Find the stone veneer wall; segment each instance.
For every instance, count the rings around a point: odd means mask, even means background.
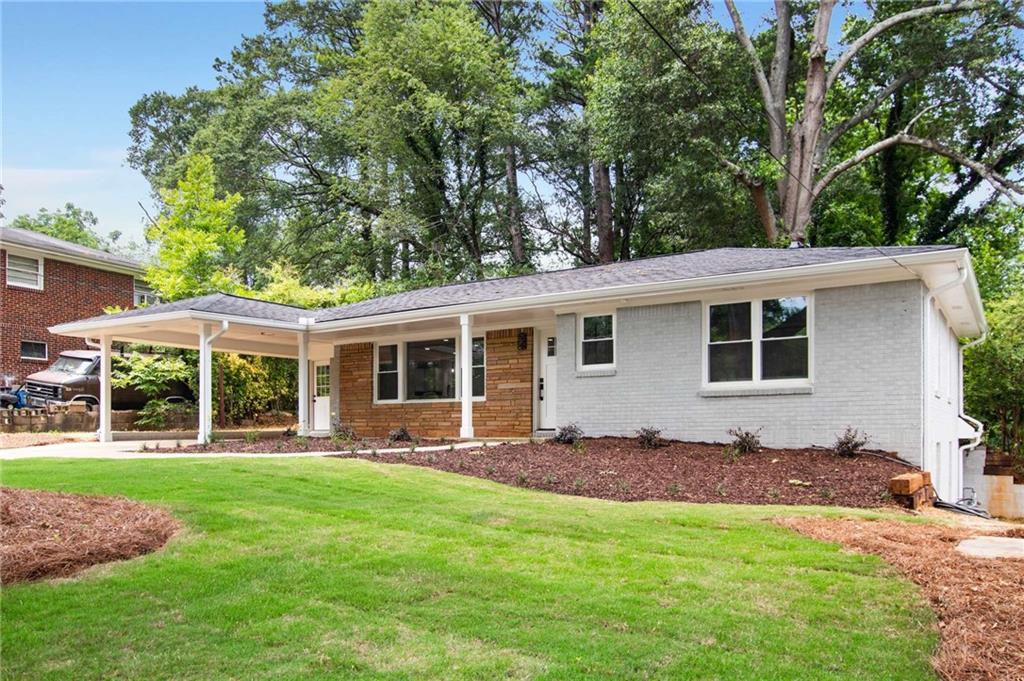
[[[341,423],[353,429],[359,436],[384,437],[391,429],[405,425],[413,435],[429,437],[459,437],[461,410],[460,401],[373,404],[373,343],[342,345],[340,363],[340,401]],[[486,331],[486,400],[474,402],[473,411],[474,430],[477,437],[529,437],[533,431],[532,408],[534,337],[532,328]],[[517,347],[519,331],[526,333],[527,347],[521,350]]]

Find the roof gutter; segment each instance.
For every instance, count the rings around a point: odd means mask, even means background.
[[[35,246],[24,245],[11,240],[4,240],[0,245],[6,250],[23,251],[43,258],[71,263],[105,271],[138,276],[144,275],[146,270],[142,265],[133,265],[125,262],[121,263],[113,262],[98,258],[71,255]]]
[[[53,326],[48,329],[51,333],[69,335],[96,330],[135,326],[170,321],[188,320],[222,322],[232,322],[245,325],[256,325],[284,330],[303,331],[310,329],[309,324],[304,322],[287,322],[276,320],[266,320],[258,318],[190,310],[180,310],[171,312],[126,317],[67,323]]]

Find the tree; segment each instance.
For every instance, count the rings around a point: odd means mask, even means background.
[[[1017,456],[1018,465],[1024,466],[1024,290],[1018,290],[1013,296],[989,304],[987,314],[990,330],[987,341],[965,352],[965,396],[968,410],[987,424],[989,444]]]
[[[726,0],[736,37],[747,56],[761,102],[770,155],[782,163],[784,172],[775,173],[775,205],[767,193],[771,177],[725,155],[722,160],[750,192],[769,242],[783,237],[802,244],[806,239],[816,201],[842,174],[895,147],[908,146],[944,157],[989,182],[996,191],[1014,199],[1024,194],[1024,187],[996,169],[990,154],[977,159],[948,143],[915,134],[915,123],[929,111],[927,107],[914,112],[905,125],[889,130],[884,137],[852,151],[841,159],[830,153],[838,140],[874,115],[903,85],[954,67],[943,54],[951,46],[932,43],[924,63],[913,64],[884,84],[859,93],[853,114],[838,120],[833,114],[836,99],[856,89],[847,72],[853,63],[867,58],[872,49],[883,43],[881,38],[928,28],[938,22],[946,22],[955,44],[985,45],[988,41],[1003,39],[1021,21],[1015,10],[998,4],[966,0],[911,7],[900,6],[894,13],[887,2],[879,5],[871,22],[856,25],[863,30],[846,36],[844,48],[835,60],[828,60],[828,37],[835,0],[819,0],[806,37],[794,28],[794,4],[777,0],[774,42],[767,69],[757,45],[747,34],[734,0]],[[806,73],[798,91],[793,76],[797,58],[805,58]]]
[[[244,243],[245,235],[235,224],[235,208],[242,199],[238,194],[216,198],[213,162],[208,156],[196,154],[188,157],[185,175],[175,189],[160,191],[164,206],[156,222],[146,230],[146,238],[157,245],[156,258],[147,271],[147,280],[165,302],[216,292],[239,292],[244,289],[231,263]]]
[[[94,230],[99,221],[92,212],[80,208],[69,202],[62,209],[51,212],[44,208],[39,210],[35,216],[23,215],[14,218],[10,226],[40,233],[91,248],[105,250],[109,248],[108,241]]]

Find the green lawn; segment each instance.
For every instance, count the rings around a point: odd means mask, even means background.
[[[538,493],[420,468],[338,459],[210,460],[4,461],[4,485],[125,496],[167,506],[188,526],[163,551],[132,561],[95,568],[74,580],[4,587],[2,601],[2,670],[4,678],[498,678],[718,678],[722,679],[933,678],[927,661],[937,642],[934,618],[911,584],[895,576],[880,560],[841,552],[764,522],[780,508],[660,503],[627,504]]]

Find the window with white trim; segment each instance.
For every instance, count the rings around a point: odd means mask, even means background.
[[[807,295],[708,305],[707,350],[707,383],[768,382],[809,379],[810,375],[808,319],[809,300]]]
[[[486,393],[486,342],[484,337],[478,337],[472,339],[473,346],[472,351],[472,397],[484,397]]]
[[[21,340],[20,345],[20,358],[27,360],[40,360],[45,361],[48,357],[48,348],[46,342],[30,341]]]
[[[133,302],[135,307],[155,304],[159,302],[158,298],[151,286],[142,279],[137,277],[133,279]]]
[[[330,366],[327,364],[315,365],[314,378],[314,393],[315,397],[330,397]]]
[[[581,316],[579,333],[580,343],[579,353],[581,367],[590,368],[605,368],[614,366],[615,360],[614,338],[615,334],[615,313]]]
[[[8,253],[7,258],[6,281],[7,285],[42,290],[44,285],[43,274],[43,262],[41,258],[16,255]]]
[[[376,375],[375,384],[377,401],[396,401],[400,398],[398,394],[399,382],[399,369],[398,344],[378,345],[376,356]]]

